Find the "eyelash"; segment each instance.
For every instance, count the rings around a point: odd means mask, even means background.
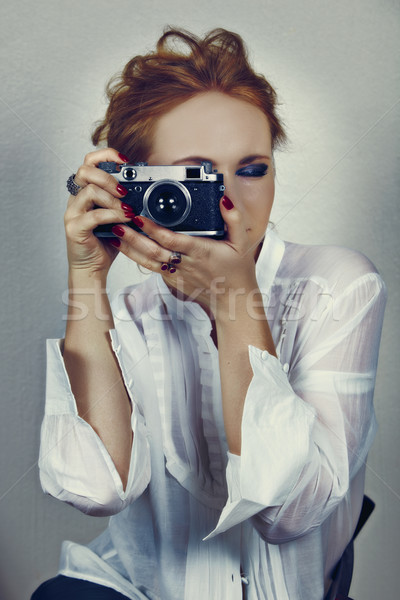
[[[252,165],[239,169],[236,173],[237,176],[250,177],[261,177],[266,175],[268,171],[268,165],[264,164],[258,164],[256,165]]]

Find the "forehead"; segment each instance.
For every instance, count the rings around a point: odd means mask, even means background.
[[[158,161],[172,162],[180,157],[198,155],[212,157],[217,161],[222,157],[234,160],[240,156],[255,154],[271,154],[271,136],[269,123],[265,114],[257,107],[248,102],[217,92],[207,92],[198,95],[178,105],[161,117],[155,125],[151,156]]]

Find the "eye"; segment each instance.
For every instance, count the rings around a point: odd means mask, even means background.
[[[267,174],[268,170],[268,165],[262,163],[260,164],[255,164],[249,165],[238,170],[236,173],[237,176],[248,177],[261,177]]]

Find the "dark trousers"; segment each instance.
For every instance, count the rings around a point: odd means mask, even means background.
[[[129,600],[127,597],[116,591],[111,588],[107,587],[85,580],[59,575],[41,584],[37,590],[32,595],[31,600]]]

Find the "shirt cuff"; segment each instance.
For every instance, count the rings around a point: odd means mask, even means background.
[[[228,452],[228,462],[226,474],[228,489],[228,499],[215,529],[205,539],[212,537],[240,523],[267,508],[281,506],[296,483],[305,465],[310,458],[313,444],[311,434],[316,414],[313,408],[296,395],[290,385],[286,371],[277,358],[253,346],[249,346],[249,357],[253,372],[253,377],[248,389],[245,401],[241,429],[242,434],[241,457]]]
[[[61,348],[63,343],[62,339],[49,339],[46,343],[47,362],[46,379],[46,397],[45,416],[54,415],[69,414],[78,415],[77,407],[63,359]]]
[[[124,491],[121,479],[109,454],[102,441],[89,424],[78,415],[78,411],[61,351],[62,340],[47,340],[47,392],[45,412],[41,434],[40,467],[42,487],[50,494],[63,500],[90,514],[113,514],[122,508],[126,502],[131,502],[143,492],[150,480],[150,455],[147,430],[144,418],[133,401],[132,404],[131,427],[134,433],[130,461],[130,465],[127,484]],[[116,333],[111,332],[113,347],[122,370]]]

